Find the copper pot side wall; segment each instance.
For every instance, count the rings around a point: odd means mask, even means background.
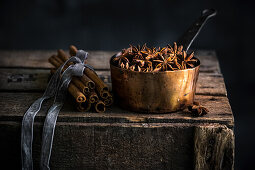
[[[139,112],[161,113],[172,112],[183,109],[185,105],[193,103],[195,92],[199,71],[199,64],[197,67],[190,69],[174,71],[156,72],[142,72],[132,71],[124,69],[117,67],[110,63],[111,71],[112,87],[115,98],[115,102],[116,100],[120,106],[128,110]]]

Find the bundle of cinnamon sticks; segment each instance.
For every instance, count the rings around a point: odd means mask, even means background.
[[[77,107],[78,110],[83,112],[91,110],[95,110],[97,112],[105,112],[106,108],[107,107],[113,104],[113,98],[110,92],[108,87],[99,77],[94,71],[89,68],[85,68],[84,73],[82,77],[73,77],[71,82],[70,83],[68,88],[68,92],[74,97]],[[63,51],[64,50],[60,49],[57,51],[57,55],[52,55],[48,60],[55,68],[51,70],[51,73],[54,73],[58,67],[59,67],[71,56],[75,56],[77,51],[77,49],[75,46],[71,45],[69,49],[70,56]],[[68,66],[69,65],[73,63],[69,63],[64,67],[64,71]]]

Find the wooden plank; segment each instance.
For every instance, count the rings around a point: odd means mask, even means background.
[[[43,68],[52,68],[52,64],[48,63],[48,58],[52,55],[57,53],[56,50],[46,51],[48,50],[42,51],[36,50],[38,51],[0,51],[0,67],[22,67]],[[96,69],[109,69],[109,58],[118,52],[112,51],[107,51],[109,52],[103,51],[89,51],[88,63],[94,65],[92,66]]]
[[[196,89],[196,94],[207,95],[223,96],[227,96],[226,85],[225,87],[224,79],[222,75],[223,74],[213,73],[206,73],[202,72],[198,74],[200,75],[199,76]]]
[[[132,123],[136,122],[143,123],[217,123],[225,125],[233,129],[234,123],[232,112],[227,98],[225,97],[212,96],[196,95],[196,100],[209,109],[210,113],[202,117],[193,117],[190,113],[186,111],[182,111],[173,113],[163,114],[145,114],[130,112],[120,108],[116,104],[107,109],[105,113],[81,112],[77,112],[74,105],[72,98],[71,98],[65,103],[64,107],[60,113],[58,118],[58,122],[76,122],[99,123]],[[24,113],[28,108],[32,102],[42,95],[42,93],[5,93],[1,92],[0,95],[0,121],[21,121]],[[47,109],[51,105],[52,101],[47,101],[42,109],[38,114],[36,118],[36,121],[40,122],[44,121],[45,116]]]
[[[33,68],[52,68],[51,64],[48,63],[48,58],[52,55],[56,53],[56,51],[0,51],[0,67],[12,67]],[[219,63],[218,63],[215,51],[214,51],[197,50],[195,55],[201,60],[201,67],[200,71],[203,72],[216,73],[220,73]],[[90,64],[96,69],[109,69],[109,61],[112,56],[118,52],[115,51],[89,51],[88,64]]]
[[[193,153],[196,146],[196,151],[203,151],[203,147],[198,147],[200,139],[197,135],[196,126],[200,126],[200,124],[170,123],[83,123],[57,122],[50,164],[51,169],[59,169],[63,170],[68,169],[142,169],[194,169],[196,163],[192,160],[197,160],[197,156]],[[0,147],[2,158],[2,162],[1,166],[11,169],[20,169],[20,132],[21,122],[4,122],[0,121],[0,131],[9,133],[0,133]],[[42,123],[35,123],[34,130],[33,156],[34,160],[34,169],[39,169],[39,165],[41,145]],[[210,127],[220,135],[226,130],[226,127],[218,124],[210,124]],[[229,158],[222,160],[222,165],[230,165],[224,169],[230,169],[233,165],[233,159]],[[212,149],[206,150],[207,156],[214,155],[219,151]],[[211,141],[218,141],[218,135],[209,135]],[[225,149],[220,152],[225,155],[229,155],[230,150]],[[213,164],[208,164],[209,169],[215,169]],[[194,132],[196,137],[194,139]]]
[[[233,131],[224,126],[221,128],[215,128],[215,126],[211,125],[203,125],[199,126],[195,126],[194,140],[194,148],[195,160],[194,164],[195,170],[202,170],[200,169],[207,170],[225,170],[234,169],[233,163],[234,161],[234,135]]]
[[[47,85],[48,80],[50,75],[50,71],[46,69],[16,69],[4,68],[0,68],[0,91],[44,91]],[[206,95],[211,95],[226,96],[227,93],[226,90],[223,78],[221,74],[208,73],[204,73],[202,72],[199,76],[196,92],[197,94]],[[97,72],[99,76],[110,88],[111,90],[111,84],[110,71],[97,71]]]
[[[0,83],[1,81],[0,87],[0,91],[44,91],[46,88],[49,78],[50,74],[50,70],[40,69],[0,69]]]
[[[212,50],[211,51],[209,50],[198,50],[195,52],[195,56],[197,56],[201,62],[200,71],[200,72],[217,73],[221,73],[219,63],[217,57],[216,52]]]

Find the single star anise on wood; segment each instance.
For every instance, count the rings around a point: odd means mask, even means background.
[[[198,103],[200,102],[195,102],[194,100],[193,104],[188,106],[188,110],[195,116],[202,116],[208,113],[209,111],[208,109],[203,106]]]

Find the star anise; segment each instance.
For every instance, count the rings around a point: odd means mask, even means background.
[[[125,69],[129,69],[129,63],[127,61],[124,65],[123,61],[120,65],[120,67]]]
[[[200,102],[195,102],[194,100],[193,104],[188,106],[188,110],[195,116],[202,116],[208,113],[209,111],[208,109],[203,106],[198,103]]]
[[[145,47],[147,47],[145,43],[142,47],[139,45],[137,47],[130,45],[131,51],[134,59],[144,59],[146,54],[145,55],[146,51],[147,48]]]
[[[113,62],[118,62],[118,65],[122,68],[124,68],[123,65],[126,65],[124,64],[129,63],[129,59],[127,57],[128,53],[129,55],[128,50],[124,50],[126,49],[122,50],[122,52],[117,54],[115,58],[114,57]]]
[[[189,68],[194,68],[197,64],[197,60],[198,59],[194,58],[194,52],[189,55],[184,51],[183,52],[183,47],[182,45],[178,46],[175,42],[172,48],[169,44],[165,47],[161,48],[154,48],[156,47],[148,48],[145,43],[143,46],[137,45],[139,46],[134,46],[130,45],[130,47],[126,49],[123,49],[122,52],[117,55],[113,60],[118,66],[125,69],[129,69],[133,71],[153,72],[173,70],[181,70]]]
[[[155,47],[149,48],[147,46],[147,51],[143,52],[143,53],[147,55],[145,58],[145,60],[148,60],[156,58],[158,55],[157,49]]]
[[[143,69],[143,72],[149,72],[153,71],[153,65],[151,61],[147,60],[145,60],[145,63],[144,68],[146,69]]]
[[[140,66],[138,65],[133,65],[128,68],[132,71],[137,71],[141,72],[142,71]]]
[[[176,42],[174,42],[174,45],[172,49],[171,45],[168,44],[167,46],[168,48],[168,53],[170,53],[170,55],[177,56],[177,55],[181,55],[182,54],[183,46],[181,45],[178,47]]]
[[[153,62],[156,62],[160,64],[157,64],[155,69],[152,71],[157,72],[161,70],[163,71],[170,70],[174,70],[174,68],[172,66],[174,58],[172,57],[167,57],[167,58],[160,54],[159,55],[161,59],[159,60],[153,60]]]
[[[145,63],[145,60],[137,59],[133,59],[132,63],[139,65],[140,67],[144,67]]]
[[[134,59],[132,62],[133,65],[132,65],[130,69],[132,70],[136,70],[139,71],[139,70],[144,72],[148,72],[153,70],[152,62],[148,60]],[[137,67],[137,69],[135,69],[136,67],[133,66],[136,65],[140,67]]]
[[[197,59],[192,58],[194,57],[194,52],[192,52],[188,57],[187,54],[184,50],[183,53],[182,58],[183,56],[183,62],[182,60],[183,64],[184,62],[185,68],[182,69],[186,69],[188,67],[189,68],[193,68],[194,67],[196,62],[197,62]]]

